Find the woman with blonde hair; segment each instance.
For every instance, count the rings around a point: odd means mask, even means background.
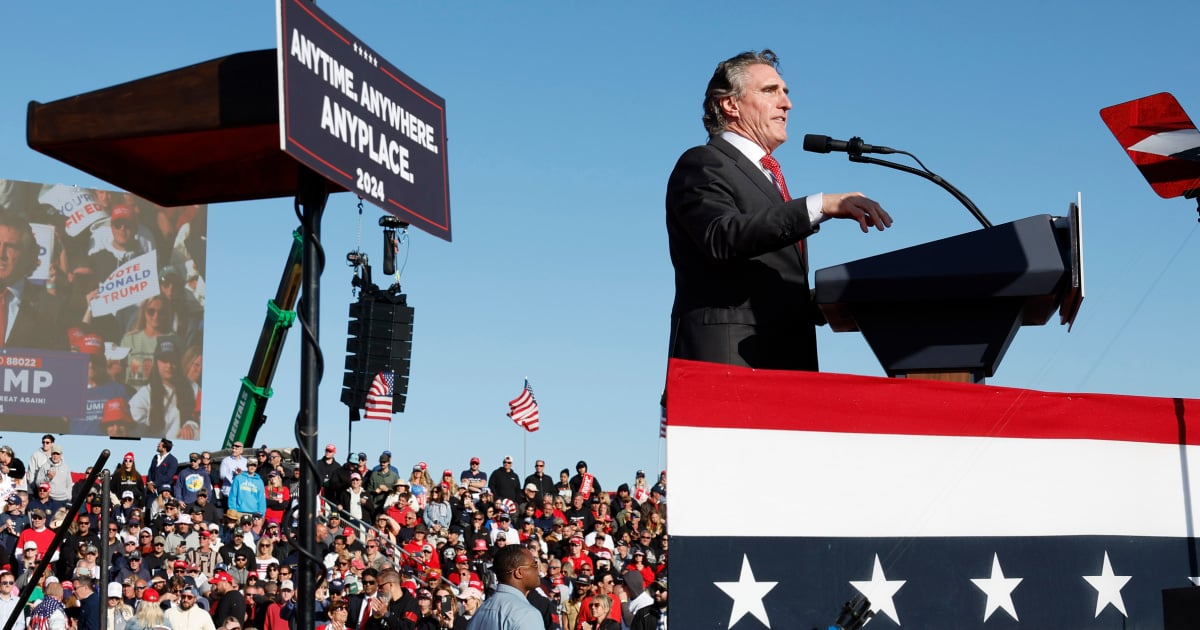
[[[130,331],[123,336],[119,345],[131,349],[127,359],[127,372],[125,382],[130,387],[138,388],[149,382],[154,366],[154,357],[159,337],[171,334],[170,323],[173,319],[169,305],[161,295],[146,299],[139,307],[135,322]]]
[[[581,630],[621,630],[621,624],[613,619],[608,618],[612,608],[612,602],[611,598],[603,594],[599,594],[590,598],[589,605],[591,614],[595,618],[595,622],[581,621],[580,626]]]
[[[162,609],[159,604],[160,595],[155,588],[146,588],[141,595],[142,602],[138,605],[134,617],[126,623],[125,630],[152,630],[165,628],[169,629],[173,627],[166,618]]]

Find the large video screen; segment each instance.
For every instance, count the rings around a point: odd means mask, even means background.
[[[1,431],[198,439],[201,431],[201,388],[207,206],[163,208],[130,193],[0,179],[0,422]]]

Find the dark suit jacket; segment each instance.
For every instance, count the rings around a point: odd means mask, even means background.
[[[770,369],[817,370],[814,312],[808,285],[806,259],[796,243],[814,233],[803,197],[785,203],[773,182],[753,163],[728,142],[716,136],[707,143],[683,153],[669,179],[666,199],[668,240],[675,273],[675,298],[671,316],[670,357]]]
[[[48,294],[42,287],[26,282],[22,291],[21,304],[11,330],[5,340],[5,347],[59,350],[69,350],[69,345],[65,328],[60,323],[60,315],[61,305],[58,299]]]

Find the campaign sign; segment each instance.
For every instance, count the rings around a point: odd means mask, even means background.
[[[60,184],[56,184],[45,189],[39,196],[38,201],[56,208],[65,218],[64,228],[68,236],[74,237],[97,221],[108,218],[108,213],[98,201],[93,191],[77,187]]]
[[[113,314],[126,307],[138,305],[146,299],[160,295],[159,278],[156,253],[152,251],[135,258],[121,265],[99,284],[97,296],[91,301],[91,313],[97,316]]]
[[[308,0],[277,0],[277,32],[281,149],[309,168],[415,226],[447,241],[451,241],[444,100],[393,66]]]
[[[0,413],[5,415],[67,417],[79,416],[84,414],[88,358],[86,354],[35,349],[5,348],[0,351]],[[26,427],[22,430],[37,431],[36,427]]]

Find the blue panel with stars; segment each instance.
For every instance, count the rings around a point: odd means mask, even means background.
[[[870,599],[875,616],[868,625],[873,629],[904,627],[924,630],[986,628],[1111,628],[1159,630],[1163,627],[1162,589],[1191,586],[1200,572],[1194,539],[1108,536],[870,538],[704,537],[672,536],[671,616],[673,625],[691,630],[735,628],[739,630],[827,628],[835,619],[843,603],[861,593]]]

